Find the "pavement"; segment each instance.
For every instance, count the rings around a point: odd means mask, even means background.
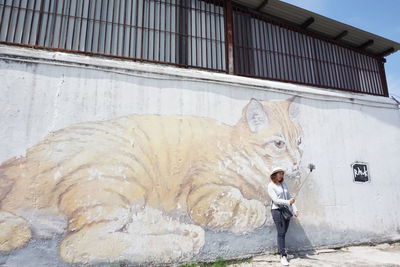
[[[352,246],[333,249],[323,249],[311,251],[305,251],[292,254],[295,258],[289,259],[290,266],[316,266],[321,267],[330,266],[363,266],[361,267],[368,266],[400,266],[400,242],[393,243],[384,243],[377,245]],[[283,266],[280,262],[279,255],[271,255],[265,255],[253,257],[252,261],[248,263],[232,264],[228,267],[256,267],[269,266],[273,267],[278,266]]]

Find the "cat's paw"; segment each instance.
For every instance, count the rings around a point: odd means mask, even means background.
[[[254,231],[255,229],[259,228],[264,224],[267,217],[267,210],[265,206],[261,202],[257,200],[249,200],[243,199],[239,204],[237,209],[236,216],[233,217],[232,225],[230,231],[236,234],[243,234]]]
[[[28,224],[26,220],[22,218],[7,212],[0,212],[0,253],[8,252],[23,246],[30,240],[31,236],[31,231]]]
[[[193,244],[193,248],[192,250],[196,255],[204,245],[205,239],[205,235],[204,231],[201,227],[194,225],[184,225],[183,230],[181,233],[184,237],[189,238],[192,244]]]

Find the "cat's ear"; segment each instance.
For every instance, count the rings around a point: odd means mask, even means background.
[[[290,119],[294,120],[298,117],[299,111],[298,98],[297,96],[294,96],[286,100],[287,104],[287,107]]]
[[[246,120],[251,131],[252,132],[257,132],[266,127],[268,123],[268,118],[263,106],[260,102],[255,99],[251,99],[247,106],[245,108],[245,114]]]

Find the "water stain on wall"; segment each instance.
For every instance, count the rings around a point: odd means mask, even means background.
[[[269,211],[270,200],[267,193],[270,171],[277,166],[285,168],[289,177],[298,174],[302,152],[301,145],[302,129],[293,119],[291,110],[294,97],[283,101],[260,101],[253,99],[243,108],[242,116],[234,126],[224,124],[212,119],[192,116],[129,115],[110,120],[79,123],[50,134],[42,141],[28,149],[25,156],[10,159],[0,164],[0,253],[8,253],[24,246],[32,239],[51,239],[57,236],[64,236],[59,245],[59,252],[62,259],[69,263],[93,263],[125,261],[140,263],[163,263],[178,262],[192,259],[205,244],[205,231],[225,232],[234,235],[246,235],[271,223]]]

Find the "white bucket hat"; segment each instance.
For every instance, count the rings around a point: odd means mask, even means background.
[[[285,170],[284,169],[280,167],[277,167],[273,169],[270,175],[270,177],[274,174],[281,171],[285,172]]]

